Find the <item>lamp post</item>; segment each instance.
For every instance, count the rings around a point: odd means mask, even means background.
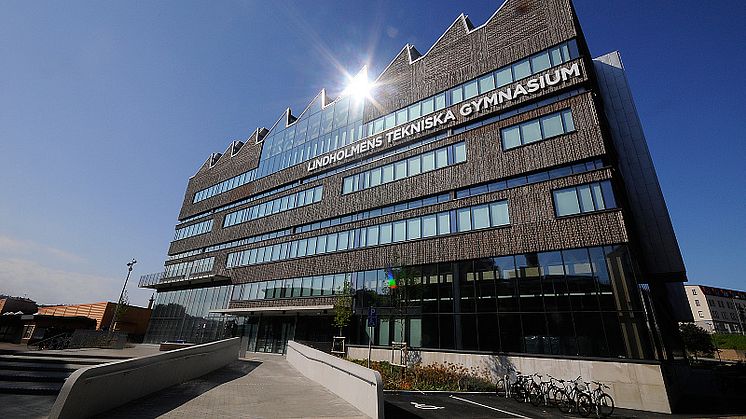
[[[120,306],[122,303],[123,298],[127,283],[134,266],[137,262],[134,258],[126,264],[128,268],[128,272],[120,295],[114,315],[112,316],[112,320],[109,329],[110,332],[113,333],[114,326],[116,321],[117,321],[116,316],[117,312],[120,310]]]

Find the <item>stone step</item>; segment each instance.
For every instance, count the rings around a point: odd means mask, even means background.
[[[36,371],[54,371],[71,372],[81,368],[91,366],[89,365],[71,364],[49,363],[14,362],[12,361],[2,361],[0,364],[0,369],[7,370]]]
[[[14,362],[47,363],[72,364],[85,365],[94,365],[111,362],[115,360],[103,358],[91,358],[73,357],[51,356],[29,356],[25,354],[18,354],[14,355],[0,355],[0,365],[5,361]]]
[[[73,371],[34,371],[22,370],[0,369],[0,381],[10,381],[33,382],[40,382],[57,383],[64,382],[66,379]]]
[[[52,350],[30,351],[16,353],[16,355],[21,355],[29,357],[51,357],[70,358],[95,359],[116,360],[131,359],[131,357],[119,355],[111,355],[92,353],[85,350],[71,350]]]
[[[63,383],[46,383],[23,381],[10,381],[0,380],[0,394],[46,394],[51,395],[58,394],[62,387]]]

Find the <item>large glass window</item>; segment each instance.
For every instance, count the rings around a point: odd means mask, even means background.
[[[616,203],[611,190],[611,184],[609,180],[555,190],[553,194],[556,216],[563,216],[592,212],[616,207]]]
[[[575,130],[575,126],[572,122],[572,112],[569,108],[562,111],[543,116],[539,118],[501,129],[501,137],[503,150],[508,150],[519,146],[528,144],[567,133]]]

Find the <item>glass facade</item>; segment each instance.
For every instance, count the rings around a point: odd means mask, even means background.
[[[146,343],[157,343],[165,341],[182,340],[192,343],[203,343],[234,336],[236,321],[233,317],[212,313],[208,311],[227,307],[233,285],[224,286],[158,292],[145,340]]]
[[[192,261],[166,265],[165,270],[164,278],[182,277],[200,273],[208,272],[212,270],[215,257],[210,257],[208,258],[200,259]]]
[[[344,96],[338,100],[322,109],[320,100],[313,102],[302,114],[299,118],[286,126],[284,116],[280,119],[265,137],[258,169],[257,177],[262,177],[275,172],[345,146],[362,138],[362,122],[364,106],[364,101],[356,100],[350,96]]]
[[[376,306],[380,321],[373,336],[373,345],[388,345],[390,341],[405,341],[414,347],[434,349],[491,352],[511,352],[575,356],[642,358],[651,356],[644,313],[625,246],[608,246],[526,254],[420,266],[409,269],[406,282],[393,291],[385,287],[385,272],[379,271],[354,275],[358,312],[357,332],[353,343],[368,344],[365,315],[369,306]],[[398,323],[402,326],[395,329],[390,326]]]
[[[368,344],[366,315],[368,306],[376,306],[379,318],[372,344],[386,346],[392,341],[405,341],[415,348],[493,352],[516,352],[555,355],[636,358],[650,357],[645,315],[626,246],[607,246],[523,254],[409,267],[398,275],[398,288],[391,290],[385,269],[256,282],[239,285],[234,288],[232,300],[256,300],[313,297],[339,294],[347,281],[355,294],[356,324],[352,344]],[[471,223],[487,222],[472,217]],[[401,327],[395,329],[390,326],[398,323]]]

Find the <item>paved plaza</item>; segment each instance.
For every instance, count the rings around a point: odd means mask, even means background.
[[[248,354],[246,358],[235,362],[226,367],[202,377],[155,393],[98,416],[100,418],[282,418],[320,417],[329,418],[365,418],[361,412],[317,383],[305,377],[287,363],[283,356],[270,354]]]

